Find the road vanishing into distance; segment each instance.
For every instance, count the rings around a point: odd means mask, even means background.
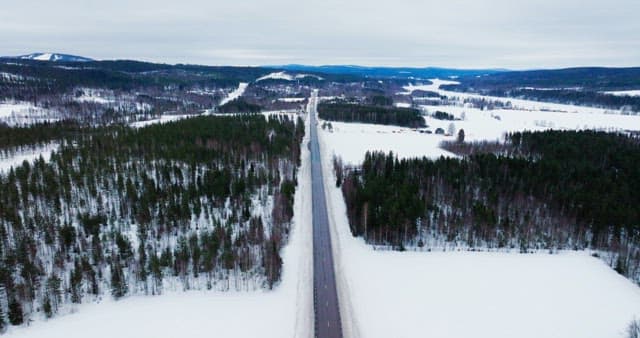
[[[332,250],[325,194],[321,160],[317,132],[317,91],[313,91],[310,101],[310,144],[311,158],[313,237],[314,304],[315,320],[315,338],[342,338],[342,331]]]

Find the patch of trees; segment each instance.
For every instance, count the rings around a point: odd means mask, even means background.
[[[247,102],[247,101],[241,98],[238,98],[227,103],[219,107],[217,111],[219,113],[225,114],[234,113],[259,113],[261,110],[261,106]]]
[[[81,133],[91,131],[90,127],[84,126],[76,121],[68,120],[56,122],[45,122],[23,127],[11,127],[0,124],[0,150],[15,147],[39,144],[47,143],[56,140],[60,140],[66,138],[72,138]]]
[[[455,116],[451,114],[441,111],[436,111],[436,112],[432,114],[432,117],[439,120],[444,120],[451,121],[456,120]]]
[[[415,109],[406,108],[386,107],[368,105],[332,102],[334,103],[320,103],[318,106],[319,117],[326,120],[349,122],[355,122],[402,126],[416,128],[425,126],[425,122],[419,111]]]
[[[474,88],[478,90],[491,88],[502,89],[502,90],[523,87],[552,88],[572,88],[579,87],[590,91],[622,90],[628,88],[640,87],[640,67],[626,68],[610,68],[585,67],[581,68],[575,68],[551,70],[518,71],[506,72],[500,72],[477,77],[473,76],[466,76],[458,79],[461,83],[460,88]]]
[[[377,106],[392,106],[393,104],[393,99],[389,97],[382,95],[375,95],[369,98],[369,100],[372,105]]]
[[[93,128],[88,132],[79,132],[46,162],[42,158],[32,164],[27,162],[0,177],[0,299],[6,300],[10,324],[17,325],[40,312],[49,318],[68,308],[67,304],[85,302],[105,294],[118,298],[133,294],[160,294],[168,284],[181,288],[244,289],[273,287],[279,282],[282,266],[280,250],[287,240],[290,229],[304,123],[283,117],[266,118],[253,115],[234,117],[200,117],[135,129],[125,127]]]
[[[524,89],[516,89],[503,92],[493,92],[494,95],[513,97],[539,101],[563,103],[593,106],[615,109],[626,109],[630,112],[640,112],[640,97],[630,96],[621,96],[591,91],[575,90],[546,90]]]
[[[402,248],[409,245],[437,248],[456,247],[494,249],[516,249],[526,253],[532,250],[591,249],[604,251],[608,263],[618,271],[636,281],[640,280],[640,195],[635,193],[640,190],[640,141],[636,138],[616,134],[588,131],[572,132],[548,131],[534,133],[528,132],[508,134],[505,143],[476,148],[482,150],[492,150],[492,153],[474,152],[464,158],[416,159],[397,159],[393,154],[367,153],[361,169],[346,174],[342,185],[352,232],[372,243]]]

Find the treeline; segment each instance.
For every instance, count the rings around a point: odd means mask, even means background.
[[[85,133],[89,130],[88,126],[83,125],[76,121],[72,120],[66,120],[55,122],[47,122],[21,127],[10,127],[6,125],[0,124],[0,150],[5,150],[14,147],[24,146],[47,143],[56,140],[60,140],[66,138],[72,138],[83,132]]]
[[[238,98],[227,103],[217,108],[217,112],[222,114],[237,113],[259,113],[261,110],[261,106],[247,102],[247,101],[241,98]]]
[[[504,93],[495,93],[501,96],[515,97],[539,101],[563,103],[592,106],[616,109],[625,109],[630,112],[640,112],[640,97],[615,95],[597,92],[580,90],[544,90],[523,89],[511,90]]]
[[[27,163],[0,176],[0,304],[10,304],[0,310],[7,313],[11,324],[18,325],[39,314],[49,317],[69,309],[68,304],[89,301],[107,293],[117,298],[132,294],[160,294],[166,288],[238,289],[271,288],[279,281],[282,265],[280,250],[289,235],[304,124],[284,117],[243,116],[239,117],[200,117],[139,129],[117,127],[82,130],[46,162],[42,158],[31,164]]]
[[[640,194],[634,193],[640,189],[640,140],[628,136],[589,131],[570,132],[549,131],[533,133],[529,132],[509,134],[502,145],[484,145],[476,149],[491,149],[492,153],[476,152],[463,158],[417,159],[398,160],[393,154],[368,153],[360,169],[346,174],[342,184],[352,231],[356,235],[365,237],[368,242],[402,248],[408,245],[430,248],[461,247],[471,249],[516,249],[526,253],[532,250],[589,249],[601,250],[615,270],[640,282]]]
[[[395,125],[416,128],[425,126],[425,122],[419,111],[415,109],[390,107],[335,102],[321,103],[317,106],[320,119],[335,121],[368,123],[388,125]]]

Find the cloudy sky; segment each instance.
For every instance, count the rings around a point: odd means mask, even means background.
[[[42,51],[53,51],[105,59],[136,59],[172,63],[193,63],[215,65],[269,65],[293,63],[316,64],[345,64],[407,66],[436,66],[466,68],[490,67],[520,69],[593,65],[614,66],[640,66],[640,0],[393,0],[161,0],[21,0],[4,2],[0,9],[0,55],[16,55]]]

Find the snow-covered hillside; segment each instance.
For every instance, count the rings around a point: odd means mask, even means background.
[[[360,238],[354,238],[350,233],[342,191],[335,187],[330,158],[333,152],[332,133],[321,133],[321,138],[327,199],[338,278],[341,294],[349,298],[340,305],[343,315],[352,316],[349,331],[360,337],[429,337],[452,338],[475,337],[508,338],[515,337],[611,338],[622,337],[629,321],[640,315],[640,288],[616,273],[601,261],[585,252],[571,253],[564,252],[556,255],[538,254],[459,252],[408,252],[376,251]]]
[[[221,106],[238,98],[242,96],[248,86],[248,83],[240,83],[238,87],[238,88],[231,92],[222,100],[221,99],[220,106]]]
[[[33,53],[31,54],[18,56],[14,58],[25,60],[49,61],[54,62],[86,62],[93,61],[92,59],[84,57],[66,54],[54,53]]]
[[[32,103],[19,101],[18,102],[12,101],[6,101],[4,102],[0,102],[0,123],[4,122],[10,125],[20,125],[37,123],[38,122],[53,121],[57,120],[58,114],[51,110],[34,106]]]
[[[283,71],[281,72],[276,72],[268,74],[257,79],[256,82],[265,80],[269,79],[278,80],[283,80],[290,81],[302,79],[308,77],[316,78],[316,79],[320,80],[324,79],[321,77],[316,75],[306,74],[297,74],[293,75]]]

